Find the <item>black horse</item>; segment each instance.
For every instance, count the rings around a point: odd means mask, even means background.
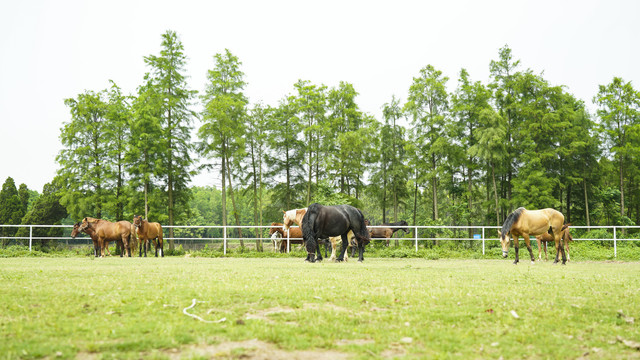
[[[316,261],[315,254],[317,250],[318,255],[317,260],[321,262],[322,258],[319,247],[318,239],[334,236],[342,236],[342,248],[337,260],[343,262],[345,252],[348,247],[348,231],[353,231],[357,241],[359,253],[359,261],[363,261],[364,246],[370,242],[370,239],[362,212],[358,209],[352,206],[348,205],[324,206],[315,202],[309,206],[306,213],[303,218],[302,222],[303,236],[308,255],[306,260],[312,262]]]

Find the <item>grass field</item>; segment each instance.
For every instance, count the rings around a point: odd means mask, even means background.
[[[640,358],[640,262],[575,262],[562,266],[545,263],[511,265],[512,260],[442,260],[366,258],[365,262],[307,264],[300,259],[183,258],[100,258],[0,258],[0,358],[77,358],[82,359],[119,358],[170,358],[328,359],[389,358]],[[184,311],[201,317],[207,323],[185,315]]]

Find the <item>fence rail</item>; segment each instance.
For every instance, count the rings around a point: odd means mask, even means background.
[[[396,228],[405,229],[413,232],[413,238],[405,237],[398,237],[389,239],[401,241],[413,241],[417,253],[419,241],[433,241],[437,240],[458,241],[482,241],[482,254],[485,255],[485,241],[498,241],[499,237],[486,237],[486,230],[499,230],[500,226],[393,226]],[[223,253],[227,254],[228,241],[235,241],[270,240],[270,237],[228,237],[228,229],[269,229],[275,226],[267,225],[253,225],[235,226],[207,225],[197,226],[177,225],[171,226],[163,224],[163,228],[184,229],[222,229],[222,237],[165,237],[164,240],[192,241],[212,241],[217,240],[223,242]],[[67,228],[72,229],[74,225],[0,225],[0,228],[29,228],[29,236],[0,236],[0,240],[29,240],[29,251],[32,251],[33,240],[69,240],[74,238],[68,236],[46,237],[33,236],[33,228]],[[617,257],[617,241],[640,241],[638,238],[618,238],[618,230],[627,230],[640,229],[640,226],[571,226],[572,229],[603,229],[612,230],[612,238],[573,238],[574,241],[613,241],[614,257]],[[419,230],[475,230],[480,232],[471,237],[418,237]],[[300,238],[291,238],[287,236],[287,252],[290,252],[290,240]],[[375,238],[371,241],[386,241],[386,238]],[[387,226],[369,226],[369,228],[387,228]]]

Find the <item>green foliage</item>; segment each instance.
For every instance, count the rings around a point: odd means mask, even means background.
[[[25,214],[26,209],[24,195],[19,193],[14,181],[10,176],[5,181],[0,192],[0,224],[15,225],[20,224],[22,218]],[[15,235],[18,229],[15,227],[0,227],[0,236],[6,237]],[[5,238],[1,240],[3,246],[8,242]]]

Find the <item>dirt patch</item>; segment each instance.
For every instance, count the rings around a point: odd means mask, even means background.
[[[203,345],[187,346],[180,349],[170,350],[163,352],[171,359],[178,359],[198,357],[212,358],[239,359],[264,360],[272,359],[277,360],[308,360],[312,359],[323,360],[333,360],[348,359],[350,355],[338,351],[326,350],[287,351],[279,349],[273,345],[256,339],[236,342],[226,342],[214,345]]]
[[[294,313],[300,311],[311,309],[316,310],[325,309],[329,309],[335,311],[340,311],[345,312],[349,311],[346,308],[340,307],[330,303],[324,304],[309,303],[305,303],[301,308],[296,309],[288,307],[274,307],[266,309],[258,310],[253,310],[244,315],[244,320],[260,320],[269,323],[275,323],[269,316],[273,315],[289,313]]]

